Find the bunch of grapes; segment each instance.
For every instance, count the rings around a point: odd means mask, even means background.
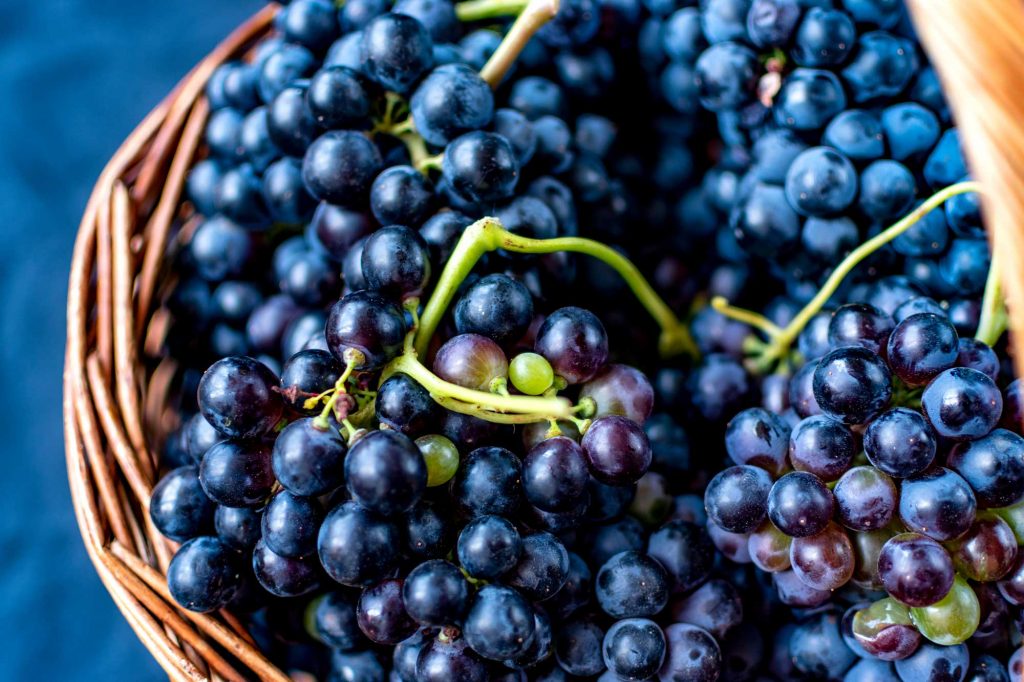
[[[397,0],[295,0],[281,7],[272,36],[214,72],[207,88],[206,156],[194,166],[185,189],[196,214],[181,227],[167,349],[181,364],[181,426],[169,435],[149,511],[155,527],[180,546],[167,573],[172,596],[186,609],[243,613],[261,647],[283,668],[338,680],[893,680],[1002,680],[1019,673],[1024,581],[1024,407],[1001,336],[1005,327],[978,204],[943,95],[898,0]]]

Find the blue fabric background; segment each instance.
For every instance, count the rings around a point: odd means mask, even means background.
[[[116,147],[183,74],[235,26],[262,5],[258,0],[177,0],[170,2],[115,0],[0,0],[0,241],[0,481],[0,676],[5,680],[148,680],[165,678],[120,615],[95,574],[82,545],[72,511],[65,471],[60,410],[66,283],[75,230],[93,182]]]

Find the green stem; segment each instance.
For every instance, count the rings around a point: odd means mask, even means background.
[[[456,17],[461,21],[468,22],[519,15],[527,5],[529,0],[469,0],[455,4]]]
[[[711,301],[711,307],[726,317],[730,318],[762,331],[770,338],[775,337],[782,333],[782,329],[760,313],[732,306],[728,302],[723,296],[716,296]]]
[[[499,85],[532,36],[546,23],[557,14],[559,7],[559,0],[530,0],[521,10],[509,31],[481,70],[480,75],[493,89]]]
[[[558,397],[550,398],[516,395],[502,395],[467,388],[444,380],[434,374],[418,360],[414,353],[404,353],[386,365],[381,377],[381,383],[396,373],[404,373],[421,385],[439,402],[454,400],[469,406],[477,411],[473,415],[483,417],[483,413],[488,411],[505,414],[530,416],[532,421],[567,418],[573,415],[573,404],[567,399]]]
[[[421,357],[425,352],[432,336],[458,288],[483,254],[499,249],[520,253],[541,254],[560,252],[575,252],[595,257],[613,268],[623,279],[643,306],[662,329],[658,349],[665,357],[685,352],[695,357],[698,352],[688,330],[650,285],[636,266],[614,249],[593,240],[577,237],[564,237],[548,239],[532,239],[520,236],[505,230],[498,219],[486,216],[466,229],[449,259],[423,312],[416,341],[416,348]]]
[[[1001,261],[993,251],[982,302],[982,309],[978,328],[975,337],[990,346],[994,346],[1007,328],[1008,320],[1002,289],[1001,276],[999,265]]]
[[[806,325],[827,303],[851,271],[866,258],[912,227],[926,215],[952,197],[962,194],[981,191],[980,183],[968,181],[949,186],[934,194],[899,221],[853,250],[834,270],[816,295],[793,319],[787,326],[778,333],[770,336],[769,341],[754,359],[757,371],[765,371],[775,363],[786,358],[792,345]]]

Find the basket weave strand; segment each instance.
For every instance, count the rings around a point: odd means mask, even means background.
[[[89,199],[76,241],[69,284],[63,407],[68,474],[76,516],[91,561],[121,612],[172,680],[285,680],[289,679],[264,657],[239,621],[229,613],[199,614],[179,609],[167,590],[165,570],[176,546],[156,532],[148,516],[148,503],[158,465],[151,445],[175,423],[166,401],[177,367],[172,359],[158,357],[169,322],[168,312],[156,305],[174,281],[164,264],[173,227],[180,224],[179,238],[187,238],[196,221],[180,203],[186,175],[199,147],[209,110],[202,93],[205,83],[219,64],[240,56],[269,31],[276,6],[269,6],[247,21],[208,56],[143,121],[111,159]],[[1019,75],[1024,69],[1024,6],[1017,0],[908,0],[923,42],[942,79],[961,132],[972,171],[986,187],[983,203],[994,252],[998,257],[1011,313],[1010,325],[1017,338],[1024,338],[1024,234],[1016,222],[1024,213],[1024,98],[1019,91]],[[1016,355],[1018,374],[1024,377],[1024,354]]]

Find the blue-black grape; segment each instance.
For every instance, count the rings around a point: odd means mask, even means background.
[[[196,537],[182,545],[174,555],[167,570],[169,591],[174,598],[183,608],[198,612],[210,612],[226,606],[240,589],[241,566],[238,561],[238,555],[214,537]]]

